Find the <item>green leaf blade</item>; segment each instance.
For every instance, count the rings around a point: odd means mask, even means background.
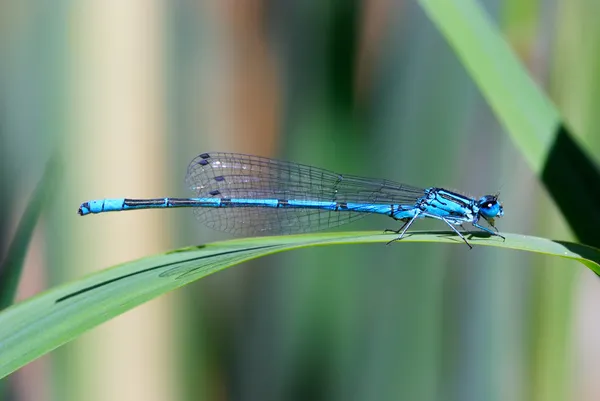
[[[348,244],[387,243],[396,236],[375,232],[349,232],[241,239],[182,249],[130,262],[92,274],[76,281],[50,290],[31,299],[8,308],[0,313],[0,379],[38,357],[77,337],[86,331],[124,312],[167,292],[234,265],[266,255],[299,248]],[[482,236],[479,232],[466,235],[472,244],[527,251],[578,260],[596,273],[600,273],[600,250],[582,245],[514,234],[506,234],[506,241],[494,237]],[[464,247],[466,257],[478,248],[471,251],[452,232],[414,232],[383,250],[387,252],[400,252],[402,244],[413,242],[432,242],[457,244]]]
[[[559,111],[535,83],[513,52],[496,27],[474,0],[454,0],[450,1],[420,0],[421,5],[430,18],[437,26],[453,48],[500,120],[504,125],[534,171],[540,175],[544,167],[547,156],[554,142],[556,132],[562,121]]]

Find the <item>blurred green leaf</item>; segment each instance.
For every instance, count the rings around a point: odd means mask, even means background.
[[[44,174],[37,186],[31,198],[19,223],[14,237],[6,253],[6,257],[0,265],[0,311],[12,304],[20,279],[25,258],[32,236],[40,215],[50,199],[51,192],[56,188],[58,173],[56,156],[47,163]]]
[[[0,313],[0,379],[42,355],[77,337],[84,332],[120,314],[160,295],[221,270],[251,259],[288,250],[314,246],[344,244],[384,243],[394,238],[395,234],[385,234],[370,232],[347,232],[273,237],[251,238],[216,243],[177,250],[160,255],[141,259],[98,272],[81,279],[48,291],[27,301],[15,305]],[[600,272],[600,250],[577,244],[506,233],[506,241],[470,232],[467,236],[472,244],[528,251],[577,260],[597,273]],[[432,242],[460,244],[468,257],[470,250],[452,232],[414,232],[392,246],[382,248],[382,252],[399,252],[398,244],[412,242]]]
[[[539,175],[543,170],[547,155],[554,141],[556,131],[561,123],[561,116],[557,109],[539,88],[529,75],[499,31],[475,0],[454,0],[450,1],[420,0],[421,5],[452,47],[502,123],[503,123],[530,165]]]
[[[582,242],[600,247],[600,238],[595,232],[600,223],[600,211],[596,205],[600,195],[600,172],[592,159],[576,141],[568,129],[556,107],[531,78],[497,28],[475,0],[454,0],[450,1],[420,0],[421,5],[451,45],[496,114],[532,168],[541,178],[575,233]]]

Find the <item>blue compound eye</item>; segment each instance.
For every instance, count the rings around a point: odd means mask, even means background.
[[[491,195],[486,195],[479,200],[479,213],[486,219],[493,219],[497,217],[503,217],[503,210],[502,205],[498,202],[496,197]]]

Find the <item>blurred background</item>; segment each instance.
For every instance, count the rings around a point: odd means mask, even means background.
[[[196,223],[190,210],[141,211],[80,218],[75,214],[80,203],[94,198],[189,196],[183,177],[189,161],[199,153],[216,150],[249,153],[307,163],[345,173],[381,177],[423,187],[435,185],[478,196],[500,190],[507,217],[498,222],[499,230],[567,240],[573,239],[557,208],[511,142],[451,49],[414,0],[221,0],[39,1],[0,2],[0,249],[5,249],[27,201],[53,151],[60,155],[64,174],[31,245],[18,299],[26,299],[45,289],[116,264],[182,246],[229,238]],[[492,248],[406,243],[402,244],[313,248],[267,257],[219,273],[121,315],[7,377],[7,400],[463,400],[596,400],[600,398],[600,280],[576,262]],[[600,149],[598,102],[600,98],[598,3],[593,0],[480,0],[531,73],[558,106],[583,143],[597,156]],[[372,217],[344,229],[383,229],[395,226],[390,219]],[[437,222],[418,222],[416,229],[446,229]]]

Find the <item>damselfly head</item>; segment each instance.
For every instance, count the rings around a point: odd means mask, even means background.
[[[478,200],[479,213],[481,216],[493,225],[495,218],[499,218],[504,215],[503,208],[502,204],[498,200],[497,195],[488,195],[481,197],[479,201]]]

